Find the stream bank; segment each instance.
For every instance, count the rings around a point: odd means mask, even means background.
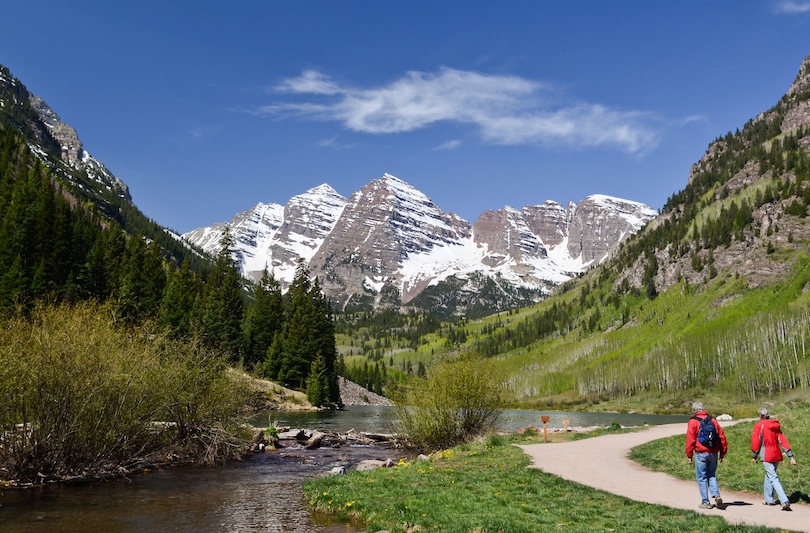
[[[329,523],[329,518],[316,515],[303,502],[301,486],[305,480],[329,474],[335,468],[351,469],[363,461],[399,460],[402,451],[384,444],[348,444],[338,447],[321,447],[309,449],[297,439],[290,439],[279,450],[248,454],[242,461],[216,467],[173,466],[152,469],[126,479],[75,486],[54,485],[24,490],[0,491],[0,522],[4,533],[39,533],[44,529],[66,533],[85,533],[89,531],[114,531],[118,533],[141,533],[149,531],[185,533],[241,531],[300,533],[355,533],[363,530],[344,523]]]

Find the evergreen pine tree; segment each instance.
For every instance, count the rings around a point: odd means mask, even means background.
[[[81,267],[79,275],[79,283],[84,297],[99,300],[105,299],[109,293],[109,277],[105,262],[104,239],[104,232],[99,232],[96,237],[96,241],[91,248],[84,263]]]
[[[286,295],[288,303],[287,309],[286,332],[283,349],[284,355],[279,374],[284,383],[293,388],[303,389],[307,378],[314,355],[317,351],[318,343],[317,335],[319,326],[317,312],[310,295],[311,285],[309,278],[309,273],[302,260],[298,266],[295,277]]]
[[[161,330],[174,337],[184,337],[190,335],[198,325],[198,313],[197,300],[201,291],[201,285],[197,277],[190,269],[188,261],[184,261],[180,268],[172,272],[161,307],[158,319],[158,326]]]
[[[261,280],[257,283],[253,304],[248,310],[245,322],[245,363],[248,368],[253,368],[263,362],[276,334],[280,330],[283,320],[283,307],[281,289],[279,283],[265,267]]]
[[[147,248],[143,234],[129,240],[127,247],[127,256],[123,272],[119,301],[119,307],[123,316],[127,319],[137,323],[156,316],[162,299],[166,281],[159,246],[154,242]]]
[[[315,351],[323,356],[326,372],[326,379],[328,386],[328,401],[335,405],[342,405],[339,388],[337,365],[338,356],[336,346],[334,320],[332,306],[321,290],[318,278],[314,279],[310,296],[314,308],[317,322],[316,343]]]
[[[262,362],[260,374],[269,379],[274,380],[283,381],[280,376],[281,370],[284,366],[283,364],[284,358],[283,349],[285,332],[283,324],[281,330],[276,332],[272,342],[266,353],[264,363]]]
[[[312,362],[307,380],[307,398],[310,403],[318,407],[323,407],[331,404],[329,393],[329,382],[325,360],[322,354],[318,353]]]
[[[126,255],[126,238],[119,226],[112,224],[103,234],[102,242],[103,244],[103,261],[106,273],[108,294],[115,300],[120,294],[120,287],[123,274]]]
[[[213,269],[208,279],[207,298],[203,320],[204,333],[209,342],[218,347],[229,354],[232,360],[236,360],[240,355],[242,340],[242,330],[241,326],[244,312],[244,305],[241,294],[241,277],[233,257],[233,239],[227,228],[221,239],[221,250],[217,256]]]

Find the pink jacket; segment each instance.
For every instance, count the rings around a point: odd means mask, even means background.
[[[762,460],[766,462],[778,462],[782,460],[782,450],[785,450],[785,454],[789,457],[793,456],[788,440],[781,430],[780,424],[777,420],[763,419],[754,426],[752,433],[751,442],[752,459],[762,455]]]

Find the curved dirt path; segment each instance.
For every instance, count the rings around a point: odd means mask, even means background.
[[[574,482],[643,502],[721,516],[732,524],[756,525],[788,530],[810,532],[810,506],[804,503],[792,504],[793,512],[783,512],[779,506],[763,506],[761,494],[723,491],[723,463],[718,468],[718,480],[725,507],[724,511],[716,508],[709,510],[699,509],[700,497],[696,481],[679,480],[662,473],[652,471],[627,458],[631,448],[650,441],[685,433],[685,423],[654,426],[638,432],[606,435],[577,441],[558,443],[547,443],[518,446],[532,458],[532,466]],[[765,477],[762,467],[758,464],[758,475]],[[685,463],[684,467],[694,469]],[[723,424],[730,425],[737,422]]]

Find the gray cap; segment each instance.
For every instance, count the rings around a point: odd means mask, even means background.
[[[767,408],[763,407],[758,410],[758,412],[759,416],[764,417],[768,417],[769,415],[769,411]]]
[[[692,411],[695,412],[703,411],[704,407],[702,402],[697,401],[692,404]]]

